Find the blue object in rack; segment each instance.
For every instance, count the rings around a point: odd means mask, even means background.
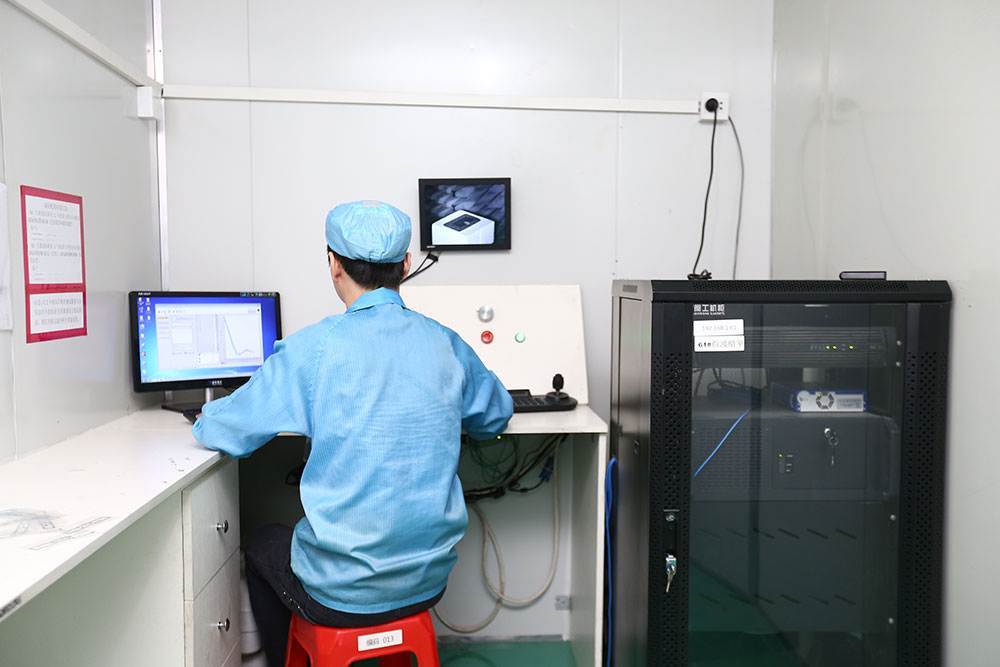
[[[752,409],[747,409],[737,418],[719,442],[714,449],[693,474],[693,478],[697,476],[720,450],[738,426],[750,413]]]

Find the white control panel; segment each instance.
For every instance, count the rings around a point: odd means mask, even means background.
[[[494,371],[508,389],[529,389],[534,394],[543,394],[551,390],[552,379],[556,372],[564,376],[564,390],[583,404],[589,403],[586,370],[581,294],[579,285],[464,286],[404,286],[400,292],[408,308],[432,318],[457,332],[477,353],[488,368]]]

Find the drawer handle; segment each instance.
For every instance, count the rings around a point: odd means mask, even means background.
[[[224,521],[216,524],[215,527],[217,531],[224,533],[228,533],[230,526],[228,520],[224,520]]]
[[[224,621],[220,621],[215,624],[217,628],[221,631],[229,632],[231,626],[230,619],[227,617]]]

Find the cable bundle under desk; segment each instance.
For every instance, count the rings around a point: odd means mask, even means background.
[[[434,613],[442,624],[456,633],[471,634],[483,630],[494,621],[502,607],[521,608],[535,603],[548,591],[554,581],[559,558],[560,524],[559,482],[557,458],[559,446],[567,440],[568,434],[546,436],[540,445],[522,458],[519,453],[519,443],[517,437],[505,439],[511,443],[509,453],[504,452],[500,458],[491,460],[485,456],[485,449],[493,447],[503,447],[508,443],[502,438],[495,441],[480,442],[466,440],[470,458],[479,466],[488,485],[468,490],[464,494],[467,503],[482,524],[481,559],[481,572],[483,580],[494,601],[494,606],[484,620],[470,625],[457,625],[448,621],[435,609]],[[548,482],[552,482],[553,508],[552,550],[547,575],[539,590],[524,598],[515,598],[506,594],[506,582],[504,562],[499,542],[478,501],[488,498],[500,498],[509,493],[525,494],[536,490]],[[498,573],[498,584],[494,584],[487,572],[488,546],[492,547]],[[540,465],[537,482],[529,486],[522,486],[521,482]]]

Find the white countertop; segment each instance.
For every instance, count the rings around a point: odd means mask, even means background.
[[[0,467],[0,622],[18,606],[23,605],[168,497],[192,483],[222,457],[195,442],[188,423],[181,415],[155,408],[134,413]],[[568,412],[520,413],[513,416],[506,434],[606,434],[608,426],[586,404]]]
[[[198,445],[191,434],[190,425],[178,414],[154,409],[138,412],[46,448],[0,468],[0,621],[17,607],[24,604],[171,495],[188,485],[222,457]]]
[[[514,415],[505,432],[507,434],[605,434],[609,431],[607,424],[587,405],[578,405],[574,410],[559,412],[519,413]]]

